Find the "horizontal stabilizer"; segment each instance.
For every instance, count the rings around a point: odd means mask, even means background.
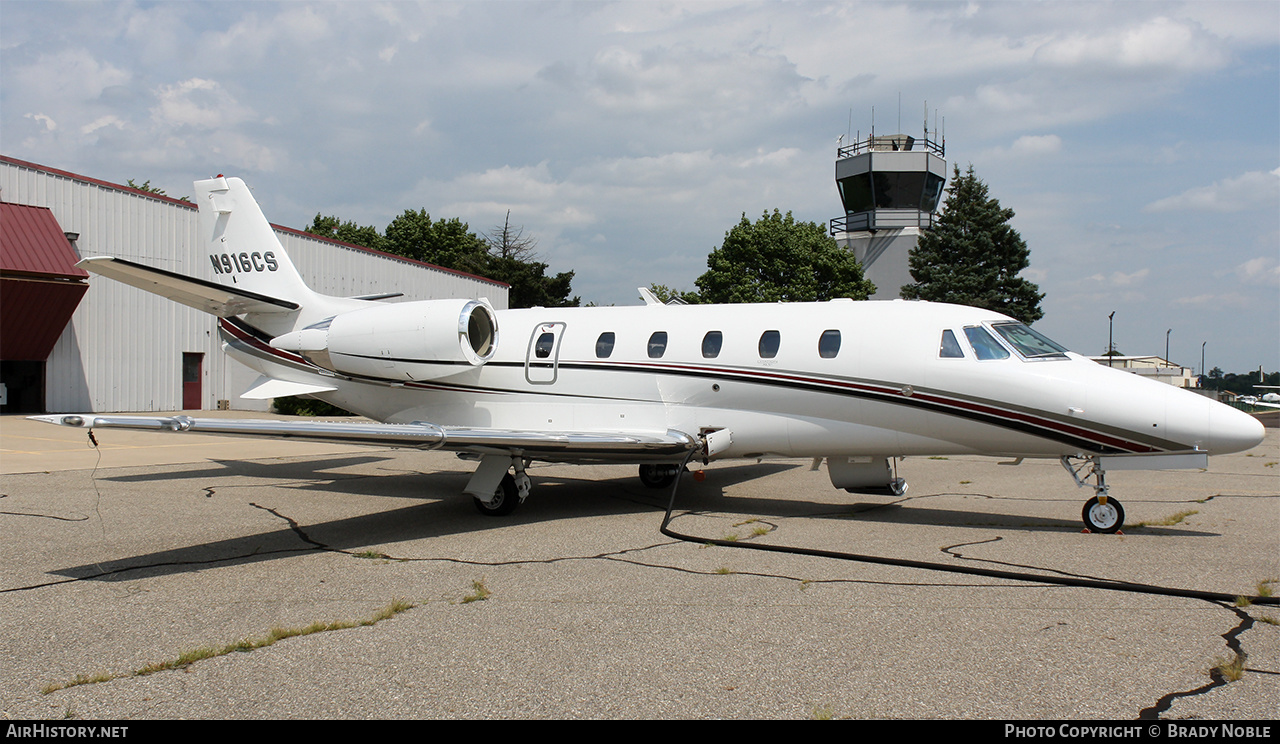
[[[264,375],[259,377],[250,388],[239,396],[244,399],[257,400],[263,400],[282,397],[311,394],[336,390],[336,387],[313,384],[293,382],[271,378]]]
[[[526,455],[549,461],[560,460],[579,462],[586,460],[610,461],[677,460],[702,445],[700,439],[678,431],[553,432],[440,426],[424,422],[398,424],[346,421],[235,419],[204,419],[185,416],[120,416],[85,413],[33,416],[29,419],[62,426],[105,429],[114,428],[250,437],[293,439],[407,448],[436,449],[484,454]]]
[[[249,313],[276,313],[289,312],[300,308],[297,303],[260,294],[139,264],[115,257],[101,256],[83,259],[76,266],[92,272],[170,299],[193,308],[221,317],[228,317]]]

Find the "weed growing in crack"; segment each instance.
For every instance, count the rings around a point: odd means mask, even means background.
[[[246,652],[269,646],[283,639],[328,631],[370,626],[413,608],[414,604],[406,600],[397,599],[365,620],[349,621],[319,622],[300,628],[273,627],[266,636],[254,639],[245,639],[219,647],[207,646],[183,652],[177,658],[148,664],[132,672],[116,674],[100,673],[92,676],[78,675],[69,682],[53,683],[42,688],[41,692],[47,695],[62,689],[80,685],[104,682],[127,676],[145,676],[164,671],[186,667],[198,661],[239,652]]]
[[[1242,678],[1246,668],[1245,663],[1245,657],[1240,654],[1235,654],[1234,659],[1228,660],[1218,659],[1212,671],[1219,673],[1226,681],[1237,681]]]
[[[733,571],[727,567],[721,566],[716,569],[714,573],[721,575],[729,575],[733,574]]]
[[[1143,527],[1164,526],[1172,526],[1180,523],[1190,516],[1198,514],[1198,510],[1183,510],[1161,520],[1146,521],[1140,522],[1130,526],[1135,529]]]
[[[483,579],[472,581],[473,593],[463,597],[461,603],[465,604],[473,602],[487,600],[491,593],[486,587]]]

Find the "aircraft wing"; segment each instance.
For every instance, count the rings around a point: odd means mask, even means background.
[[[551,461],[611,461],[675,460],[703,445],[697,437],[675,430],[640,432],[616,431],[574,432],[531,431],[440,426],[423,422],[400,424],[364,422],[233,419],[204,419],[185,416],[157,417],[84,414],[55,414],[29,417],[50,424],[87,428],[110,428],[308,440],[405,448],[438,449],[485,454],[507,454]]]
[[[227,317],[248,313],[275,313],[293,311],[300,307],[296,303],[242,290],[109,256],[84,258],[76,266],[220,317]]]

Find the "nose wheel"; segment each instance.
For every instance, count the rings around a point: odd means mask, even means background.
[[[1091,498],[1084,506],[1082,512],[1082,518],[1087,529],[1091,532],[1109,534],[1115,533],[1122,527],[1125,515],[1123,507],[1117,499],[1104,495]]]

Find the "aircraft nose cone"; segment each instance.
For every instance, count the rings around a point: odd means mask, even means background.
[[[1266,432],[1260,420],[1230,406],[1218,404],[1211,407],[1209,427],[1208,450],[1210,454],[1224,454],[1238,452],[1250,449],[1261,443]]]

